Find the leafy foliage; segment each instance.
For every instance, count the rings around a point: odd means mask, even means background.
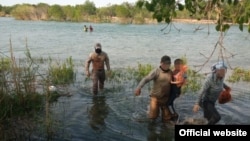
[[[33,18],[36,14],[35,8],[31,5],[27,4],[22,4],[24,5],[20,5],[16,7],[16,8],[11,11],[11,14],[17,18],[17,19],[22,20],[28,20],[32,19],[32,16]]]
[[[57,20],[64,19],[64,15],[63,10],[59,5],[53,5],[49,8],[48,13],[52,20]]]
[[[9,70],[11,65],[9,64],[11,64],[11,60],[8,58],[1,58],[0,63],[0,72],[4,71]]]
[[[178,15],[176,11],[182,11],[186,9],[190,12],[190,16],[192,17],[196,17],[198,20],[203,19],[211,19],[211,15],[216,15],[216,19],[217,23],[216,30],[219,31],[223,32],[227,31],[230,27],[231,26],[227,23],[231,23],[238,24],[241,31],[243,31],[243,26],[244,24],[248,24],[248,32],[250,32],[250,1],[248,0],[193,0],[185,0],[185,4],[180,3],[180,1],[172,0],[152,0],[149,2],[146,0],[140,0],[137,2],[137,6],[141,7],[145,7],[151,12],[153,12],[153,18],[157,19],[158,23],[163,21],[169,24],[172,20],[174,18]]]
[[[148,74],[151,72],[154,67],[150,64],[144,64],[138,63],[137,68],[138,69],[135,69],[133,74],[135,75],[135,79],[138,81],[139,81]]]
[[[90,0],[86,0],[84,4],[82,6],[82,10],[83,14],[92,15],[96,14],[96,8],[94,3],[89,1]]]
[[[233,71],[232,75],[228,78],[228,81],[234,83],[241,81],[250,82],[250,70],[246,70],[242,68],[235,68]]]
[[[165,21],[166,23],[170,23],[175,16],[176,18],[176,14],[177,16],[176,10],[183,10],[184,8],[183,4],[180,3],[175,1],[176,0],[153,0],[150,2],[144,0],[140,0],[137,2],[137,6],[141,7],[145,6],[150,12],[153,12],[153,18],[157,19],[158,23],[159,22]]]

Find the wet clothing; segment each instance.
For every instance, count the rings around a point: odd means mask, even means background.
[[[208,121],[208,125],[213,125],[217,123],[221,118],[220,114],[219,113],[215,107],[215,103],[210,101],[204,101],[202,104],[204,112],[204,119],[205,117]]]
[[[196,104],[198,104],[203,108],[204,116],[208,121],[208,124],[215,124],[221,119],[220,115],[215,107],[215,103],[217,100],[221,92],[224,88],[228,88],[228,87],[224,82],[224,78],[220,79],[217,79],[216,75],[214,72],[207,77],[205,81],[201,92],[197,101],[196,100]]]
[[[169,100],[167,102],[167,106],[169,107],[170,111],[172,114],[176,114],[176,112],[174,106],[174,101],[178,96],[179,98],[179,96],[181,92],[181,87],[178,87],[177,84],[171,84],[171,88]]]
[[[169,106],[171,107],[169,107],[172,113],[173,114],[177,113],[176,112],[174,108],[174,100],[181,94],[181,90],[182,84],[183,86],[187,78],[187,74],[186,71],[181,70],[181,71],[174,70],[173,73],[172,81],[173,80],[175,82],[183,82],[181,83],[175,84],[171,84],[171,88],[169,100],[168,99],[167,105]]]
[[[92,91],[95,96],[98,92],[98,88],[101,89],[105,88],[104,87],[105,75],[105,64],[108,71],[110,70],[109,58],[107,54],[108,53],[106,53],[102,51],[101,53],[95,53],[97,52],[90,53],[90,54],[85,64],[85,70],[88,75],[89,71],[89,67],[91,62],[92,64],[92,69],[91,74],[93,82],[93,84]]]
[[[165,71],[160,68],[160,67],[153,70],[145,77],[141,80],[137,87],[141,89],[145,84],[152,80],[153,80],[153,86],[150,93],[150,100],[149,111],[148,115],[150,119],[156,119],[158,116],[161,109],[162,119],[164,121],[168,121],[171,117],[169,110],[165,103],[167,102],[169,97],[170,91],[170,84],[172,73],[173,72],[170,70]]]

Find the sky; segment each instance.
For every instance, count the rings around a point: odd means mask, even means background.
[[[55,4],[64,5],[70,5],[74,6],[80,4],[84,4],[85,2],[85,0],[0,0],[0,5],[5,6],[12,6],[16,4],[21,4],[25,3],[32,4],[45,3],[51,5]],[[138,0],[89,0],[89,1],[94,3],[96,7],[101,7],[108,6],[110,4],[122,4],[124,2],[134,3]]]

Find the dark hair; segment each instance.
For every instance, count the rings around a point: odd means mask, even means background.
[[[177,58],[174,62],[174,64],[180,65],[178,64],[183,64],[184,63],[183,60],[178,58],[178,60]]]
[[[169,56],[165,55],[163,57],[162,55],[161,62],[162,63],[166,63],[171,64],[171,58]]]
[[[101,44],[100,43],[96,43],[95,45],[95,49],[97,47],[101,47]]]

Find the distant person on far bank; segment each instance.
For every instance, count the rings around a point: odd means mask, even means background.
[[[97,43],[94,47],[94,52],[92,52],[90,53],[88,58],[85,63],[85,70],[87,77],[89,77],[91,76],[93,83],[93,85],[92,89],[93,95],[97,95],[98,94],[98,90],[103,90],[104,86],[104,84],[106,77],[105,66],[105,64],[108,72],[110,71],[110,66],[108,54],[102,50],[102,47],[100,43]],[[92,69],[91,74],[89,70],[89,69],[91,62],[92,64]]]
[[[204,118],[206,118],[208,122],[208,125],[213,125],[219,122],[221,118],[221,117],[215,106],[217,100],[219,99],[219,103],[221,102],[220,99],[220,95],[225,92],[230,96],[232,95],[230,94],[231,88],[223,82],[227,71],[227,67],[225,63],[226,62],[220,61],[222,62],[218,62],[212,66],[212,73],[209,75],[207,77],[203,85],[203,87],[199,96],[198,99],[193,107],[193,111],[196,112],[200,109],[200,106],[203,110],[203,114]],[[227,97],[230,99],[227,99],[222,103],[221,104],[228,102],[231,100],[231,97]]]

